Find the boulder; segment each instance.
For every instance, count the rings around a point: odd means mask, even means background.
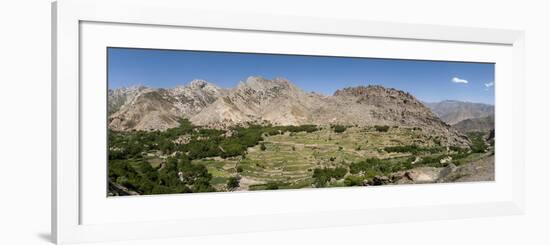
[[[407,184],[428,183],[432,183],[436,182],[439,177],[440,172],[442,168],[424,167],[420,167],[422,168],[417,168],[405,171],[396,172],[389,176],[391,177],[392,183],[399,184]]]
[[[450,156],[448,156],[440,160],[441,165],[442,164],[446,164],[451,162],[452,161],[452,157]]]

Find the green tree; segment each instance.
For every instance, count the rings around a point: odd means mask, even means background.
[[[266,186],[266,190],[275,190],[279,189],[279,183],[275,182],[268,182]]]
[[[240,181],[238,177],[233,177],[233,176],[228,178],[226,186],[229,191],[232,191],[238,188],[240,185],[239,183]]]
[[[333,129],[335,133],[341,133],[345,131],[346,131],[347,127],[345,126],[340,125],[337,125],[333,126]]]
[[[381,132],[386,132],[388,131],[390,127],[386,125],[382,126],[380,125],[376,125],[374,126],[376,131]]]
[[[337,179],[341,179],[346,175],[348,171],[346,168],[338,167],[336,168],[318,168],[314,170],[313,175],[314,181],[314,185],[317,187],[325,187],[329,181],[333,178],[339,180]]]

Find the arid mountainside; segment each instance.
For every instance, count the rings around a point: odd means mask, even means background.
[[[259,123],[266,122],[281,125],[295,125],[304,124],[312,122],[311,117],[311,109],[323,103],[322,96],[315,94],[308,94],[287,80],[279,78],[269,80],[259,77],[249,77],[246,81],[240,82],[238,86],[230,91],[227,95],[219,98],[211,105],[189,119],[195,124],[202,125],[215,125],[220,124],[231,125],[249,122],[254,122]]]
[[[226,90],[201,80],[196,80],[185,86],[172,89],[143,89],[135,95],[129,96],[120,109],[109,116],[109,127],[114,130],[163,130],[177,126],[179,118],[187,118],[194,124],[215,127],[224,127],[252,122],[261,124],[266,123],[277,125],[300,125],[304,124],[327,125],[331,124],[365,126],[379,125],[413,127],[418,128],[445,144],[460,145],[470,144],[468,139],[440,120],[436,115],[409,93],[380,86],[374,86],[347,88],[336,91],[331,97],[313,93],[307,93],[286,79],[278,78],[270,80],[259,77],[250,77],[234,88]],[[119,107],[111,104],[111,98],[109,98],[110,108]],[[110,92],[112,95],[120,92]],[[118,99],[112,102],[120,103]]]
[[[140,87],[133,89],[118,89],[109,91],[108,108],[119,109],[110,113],[108,121],[110,129],[119,131],[134,130],[163,130],[174,127],[179,125],[178,120],[182,117],[187,118],[201,111],[227,92],[221,88],[202,80],[193,80],[188,85],[169,89],[156,89]]]
[[[399,90],[377,86],[369,86],[365,87],[346,88],[335,92],[334,96],[325,98],[326,104],[314,111],[315,121],[326,122],[338,124],[353,124],[361,126],[382,125],[412,127],[420,128],[426,134],[441,141],[442,144],[459,145],[468,144],[468,140],[462,135],[443,122],[433,113],[413,96],[410,94]]]
[[[149,89],[143,86],[133,86],[131,87],[123,88],[112,90],[108,90],[108,114],[109,116],[113,113],[118,111],[122,106],[133,100],[136,96]]]
[[[433,112],[439,116],[439,118],[450,125],[453,125],[467,119],[480,118],[489,116],[494,115],[494,107],[495,106],[481,103],[475,103],[459,101],[451,100],[440,101],[442,102],[429,103],[425,103],[426,106],[430,108]]]
[[[487,117],[466,119],[455,124],[451,126],[459,131],[464,133],[469,132],[488,132],[494,129],[494,124],[495,120],[493,115]]]

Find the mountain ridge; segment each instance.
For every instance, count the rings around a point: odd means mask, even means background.
[[[478,118],[471,118],[463,120],[457,123],[452,125],[452,127],[458,130],[458,131],[466,133],[471,132],[489,132],[494,129],[494,123],[495,119],[493,114],[489,116]]]
[[[113,130],[165,130],[178,125],[178,118],[188,118],[193,124],[214,127],[226,127],[234,125],[245,125],[251,123],[282,125],[298,125],[302,124],[331,125],[335,124],[363,126],[385,125],[390,126],[418,128],[448,144],[468,144],[468,139],[442,121],[427,107],[410,93],[377,85],[362,86],[339,89],[333,95],[329,96],[306,92],[287,79],[281,78],[268,79],[252,75],[233,88],[223,89],[203,80],[194,80],[186,85],[168,89],[157,89],[145,90],[134,96],[132,101],[120,106],[120,109],[109,116],[109,128]]]
[[[165,130],[179,125],[179,119],[184,115],[192,115],[197,113],[212,103],[219,97],[226,93],[226,90],[203,80],[196,79],[183,86],[178,86],[173,88],[165,89],[142,88],[138,90],[118,89],[108,91],[108,108],[115,108],[118,106],[110,104],[112,100],[119,104],[122,101],[126,102],[119,106],[117,111],[109,112],[108,123],[110,129],[122,131],[129,130]]]
[[[483,118],[489,116],[494,115],[494,105],[487,104],[476,102],[470,102],[455,100],[445,100],[438,102],[422,102],[431,110],[442,120],[450,125],[456,124],[467,119]]]

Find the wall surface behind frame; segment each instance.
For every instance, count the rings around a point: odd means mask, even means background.
[[[547,234],[550,217],[550,197],[548,193],[548,177],[550,173],[550,162],[547,155],[548,123],[548,64],[550,36],[548,25],[550,18],[546,13],[545,1],[508,1],[486,0],[439,1],[435,0],[361,1],[313,1],[272,0],[260,1],[215,1],[205,0],[201,1],[189,1],[189,8],[246,11],[255,11],[261,13],[283,14],[343,18],[384,20],[388,21],[503,28],[524,28],[527,32],[527,171],[527,214],[522,216],[383,225],[258,233],[152,241],[117,243],[112,244],[331,244],[369,243],[374,244],[498,244],[550,244]],[[2,34],[0,40],[0,68],[1,87],[0,104],[2,115],[0,121],[0,160],[1,166],[0,179],[2,200],[0,204],[0,244],[48,244],[50,225],[50,29],[50,0],[21,0],[3,2],[0,12],[0,19]]]

